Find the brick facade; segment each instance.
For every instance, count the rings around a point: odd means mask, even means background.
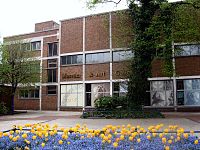
[[[83,107],[82,104],[78,106],[78,99],[77,102],[77,106],[68,107],[68,105],[61,106],[61,98],[66,99],[70,96],[73,101],[74,97],[78,97],[77,92],[83,97],[83,105],[86,100],[86,98],[82,92],[92,92],[92,87],[96,88],[98,83],[101,87],[105,82],[107,93],[113,94],[113,84],[116,82],[121,82],[125,83],[128,79],[129,74],[130,62],[128,61],[113,61],[113,51],[126,50],[130,48],[129,44],[133,37],[133,33],[131,33],[132,24],[131,19],[126,11],[122,11],[123,13],[117,12],[113,12],[88,16],[60,21],[60,29],[58,29],[58,24],[52,21],[40,23],[36,24],[34,33],[20,35],[4,38],[5,41],[12,40],[17,38],[24,39],[39,39],[43,45],[41,50],[33,52],[35,56],[40,57],[40,62],[42,66],[42,77],[39,84],[40,90],[40,97],[37,99],[19,99],[18,94],[16,94],[15,101],[15,109],[48,110],[69,110],[74,109],[78,110]],[[200,56],[191,56],[189,57],[177,57],[175,60],[176,74],[179,76],[200,76]],[[152,62],[152,76],[153,80],[159,79],[166,76],[162,72],[163,60],[157,59]],[[91,64],[85,61],[86,54],[95,53],[102,53],[107,52],[109,61],[99,62],[91,61]],[[56,82],[49,82],[47,70],[53,68],[49,68],[48,63],[50,59],[57,59],[56,70]],[[76,63],[76,57],[72,58],[68,64],[67,60],[64,65],[61,62],[63,56],[68,56],[81,54],[83,58],[82,63]],[[48,43],[58,42],[57,55],[49,57],[48,52]],[[56,94],[50,95],[49,96],[47,88],[49,86],[56,86]],[[65,85],[74,85],[74,87],[67,87],[64,89]],[[62,89],[65,93],[61,93]],[[68,95],[71,91],[72,95]],[[81,89],[76,89],[76,86]],[[83,85],[82,87],[77,85]],[[87,96],[88,93],[84,94]]]

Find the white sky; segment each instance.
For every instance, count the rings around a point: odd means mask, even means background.
[[[34,27],[35,23],[43,22],[46,21],[53,20],[59,23],[59,20],[88,15],[89,14],[104,12],[127,8],[127,4],[126,1],[128,0],[123,0],[120,4],[116,6],[115,4],[111,3],[109,3],[105,5],[99,5],[97,8],[90,10],[86,7],[86,0],[0,0],[0,41],[1,43],[3,37],[8,36],[27,33],[34,32]],[[175,0],[169,0],[172,1],[177,1]]]
[[[49,20],[53,20],[59,23],[59,19],[60,20],[76,17],[97,13],[127,8],[126,4],[126,0],[122,3],[116,7],[116,5],[109,3],[109,5],[101,5],[94,9],[90,10],[86,7],[86,0],[0,0],[0,7],[1,5],[0,12],[0,41],[1,41],[3,37],[8,36],[26,33],[34,32],[34,24],[40,22],[48,21]]]

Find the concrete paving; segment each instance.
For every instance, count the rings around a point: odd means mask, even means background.
[[[51,125],[56,124],[60,127],[72,127],[76,125],[78,123],[82,125],[85,124],[90,128],[93,129],[100,129],[109,124],[116,125],[125,125],[130,124],[135,125],[139,125],[145,128],[146,128],[151,125],[154,125],[162,123],[166,126],[171,125],[177,125],[181,126],[185,128],[185,130],[200,130],[200,113],[169,113],[165,113],[166,117],[167,118],[161,119],[82,119],[80,118],[81,112],[77,112],[59,111],[61,112],[53,111],[28,111],[27,113],[15,114],[17,115],[0,116],[0,131],[4,131],[10,129],[15,125],[23,125],[27,123],[47,123]]]

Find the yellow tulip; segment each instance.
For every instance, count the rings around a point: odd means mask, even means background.
[[[45,145],[45,143],[42,143],[41,146],[44,147]]]
[[[61,140],[59,140],[59,144],[62,145],[63,143],[63,141]]]
[[[139,139],[138,137],[137,142],[140,143],[141,141],[140,137]]]
[[[118,147],[118,143],[116,142],[114,142],[113,144],[113,148],[114,146],[115,148]]]
[[[199,141],[197,139],[196,141],[195,139],[194,144],[197,145]]]

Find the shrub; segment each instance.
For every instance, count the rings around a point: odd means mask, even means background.
[[[0,114],[7,114],[8,112],[8,111],[7,107],[6,107],[4,102],[0,102]]]
[[[110,110],[118,108],[127,108],[127,98],[124,96],[116,97],[118,96],[108,97],[110,96],[106,96],[99,98],[94,101],[95,105],[95,108],[100,109],[106,109]]]

